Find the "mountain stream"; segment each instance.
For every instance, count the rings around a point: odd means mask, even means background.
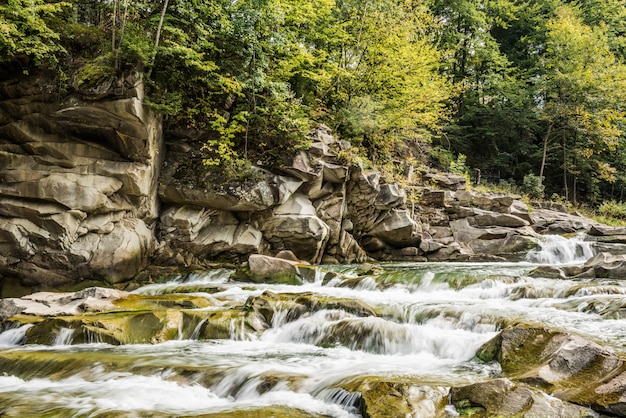
[[[145,286],[134,291],[135,295],[160,297],[170,295],[207,300],[206,307],[185,308],[207,314],[244,308],[261,295],[273,297],[268,326],[254,329],[244,323],[244,316],[231,315],[225,334],[211,338],[206,319],[178,329],[169,340],[154,343],[113,345],[94,338],[77,340],[70,328],[58,328],[49,344],[30,344],[24,340],[31,323],[5,328],[0,338],[0,416],[117,417],[209,416],[214,417],[360,417],[358,388],[370,381],[408,381],[430,399],[444,396],[442,388],[484,381],[498,374],[498,364],[482,364],[474,358],[477,349],[504,327],[519,324],[538,325],[581,335],[621,354],[626,354],[626,320],[616,313],[624,302],[625,287],[612,280],[559,280],[527,276],[539,264],[579,264],[592,255],[591,249],[579,239],[546,238],[541,251],[530,254],[526,263],[398,263],[377,265],[365,272],[362,266],[319,266],[315,278],[298,285],[241,283],[229,280],[230,270],[214,270],[181,277],[166,283]],[[451,405],[445,408],[448,416],[458,415]]]

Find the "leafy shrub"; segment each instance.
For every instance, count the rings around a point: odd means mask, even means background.
[[[466,164],[467,156],[461,153],[457,155],[457,159],[451,162],[450,165],[449,171],[454,174],[463,175],[466,179],[466,184],[469,185],[471,184],[470,174],[469,173],[469,169]]]
[[[110,65],[111,58],[111,54],[107,54],[85,63],[81,68],[76,71],[74,78],[73,86],[77,89],[82,90],[94,89],[114,78],[116,74],[115,69]]]
[[[501,192],[511,194],[516,194],[520,193],[519,187],[517,185],[513,179],[502,179],[497,186],[497,188]]]
[[[522,192],[532,198],[539,199],[543,198],[544,196],[545,187],[543,183],[543,177],[537,176],[531,173],[524,176],[523,183],[521,188]]]
[[[468,167],[466,165],[466,161],[467,157],[463,154],[459,154],[456,160],[452,161],[451,161],[449,169],[451,173],[461,175],[465,175],[469,173]]]
[[[622,219],[626,219],[626,203],[618,202],[614,200],[610,200],[601,204],[598,209],[598,213],[603,216],[611,218]]]

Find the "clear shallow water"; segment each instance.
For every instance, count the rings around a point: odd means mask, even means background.
[[[472,359],[477,349],[505,326],[521,324],[541,325],[582,335],[625,355],[626,351],[626,316],[620,307],[626,304],[622,284],[607,280],[557,280],[527,276],[538,265],[530,262],[471,264],[458,263],[384,264],[364,274],[362,266],[322,266],[314,281],[296,286],[229,282],[229,270],[210,271],[163,284],[147,286],[135,292],[144,295],[182,294],[206,299],[211,306],[197,310],[239,309],[248,301],[268,291],[280,296],[268,329],[254,332],[246,331],[233,319],[230,339],[197,341],[198,331],[191,332],[188,338],[161,343],[114,346],[102,343],[73,345],[69,331],[60,329],[51,346],[22,344],[28,326],[8,329],[0,334],[0,358],[4,369],[0,379],[0,406],[10,416],[139,416],[192,416],[242,411],[250,416],[266,416],[268,409],[334,417],[358,417],[351,393],[340,389],[366,379],[399,380],[430,387],[458,386],[485,380],[499,373],[497,366],[481,364]],[[294,298],[311,296],[364,305],[376,315],[364,315],[332,305],[291,317],[289,307]],[[576,261],[562,255],[580,254],[579,250],[561,252],[552,260],[565,265]],[[341,278],[325,279],[325,272],[342,273]],[[548,260],[551,255],[535,254],[536,259]]]

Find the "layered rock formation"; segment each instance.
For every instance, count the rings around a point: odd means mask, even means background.
[[[44,284],[51,286],[73,283],[92,278],[105,280],[112,283],[132,277],[146,266],[155,245],[154,222],[160,212],[155,192],[163,150],[160,119],[143,104],[140,77],[136,74],[123,79],[110,91],[107,99],[96,100],[85,91],[59,103],[45,79],[30,79],[0,82],[0,228],[0,277],[19,280],[20,285],[29,287]]]
[[[313,263],[349,263],[376,260],[430,261],[519,259],[536,244],[537,234],[592,230],[597,246],[614,253],[623,252],[622,231],[606,230],[581,217],[550,207],[529,210],[520,198],[497,194],[485,196],[466,190],[464,177],[423,171],[403,189],[378,173],[339,158],[349,154],[349,144],[335,139],[326,127],[319,127],[311,136],[311,149],[297,153],[281,166],[252,168],[247,179],[233,184],[202,175],[202,136],[189,132],[162,132],[161,119],[143,104],[141,77],[133,75],[95,90],[77,92],[59,102],[44,79],[29,78],[0,82],[0,272],[4,295],[77,284],[93,279],[113,284],[138,276],[148,265],[188,269],[210,267],[216,262],[242,263],[252,254],[274,255],[289,249],[300,259]]]

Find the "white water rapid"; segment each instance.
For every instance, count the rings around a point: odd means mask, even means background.
[[[559,235],[546,235],[542,236],[538,239],[539,249],[530,251],[526,258],[529,262],[541,264],[554,265],[581,264],[583,263],[594,255],[591,242],[584,240],[584,234],[579,234],[574,237],[569,239]]]
[[[204,301],[203,307],[184,307],[183,315],[202,317],[190,326],[179,326],[169,341],[151,344],[110,345],[100,342],[76,344],[77,334],[68,328],[58,328],[49,345],[28,344],[29,324],[0,333],[0,408],[6,416],[56,416],[71,417],[104,416],[136,417],[207,416],[217,417],[254,416],[358,418],[362,382],[382,381],[409,382],[420,394],[424,408],[445,396],[447,388],[486,380],[499,372],[498,364],[483,364],[474,359],[475,351],[505,326],[513,324],[537,324],[582,335],[622,354],[626,353],[626,321],[621,313],[626,306],[623,288],[610,280],[559,280],[529,277],[527,273],[537,265],[528,263],[414,263],[382,264],[380,269],[359,274],[359,266],[321,266],[317,280],[299,285],[241,283],[228,280],[230,271],[216,270],[138,289],[135,296],[160,300],[175,296]],[[592,255],[583,242],[546,239],[541,251],[530,255],[529,262],[550,264],[571,263]],[[236,313],[252,311],[255,306],[270,318],[264,328]],[[224,335],[209,338],[219,315],[225,315]],[[449,405],[445,412],[451,417],[458,413]],[[324,281],[325,272],[333,272],[334,278]]]

